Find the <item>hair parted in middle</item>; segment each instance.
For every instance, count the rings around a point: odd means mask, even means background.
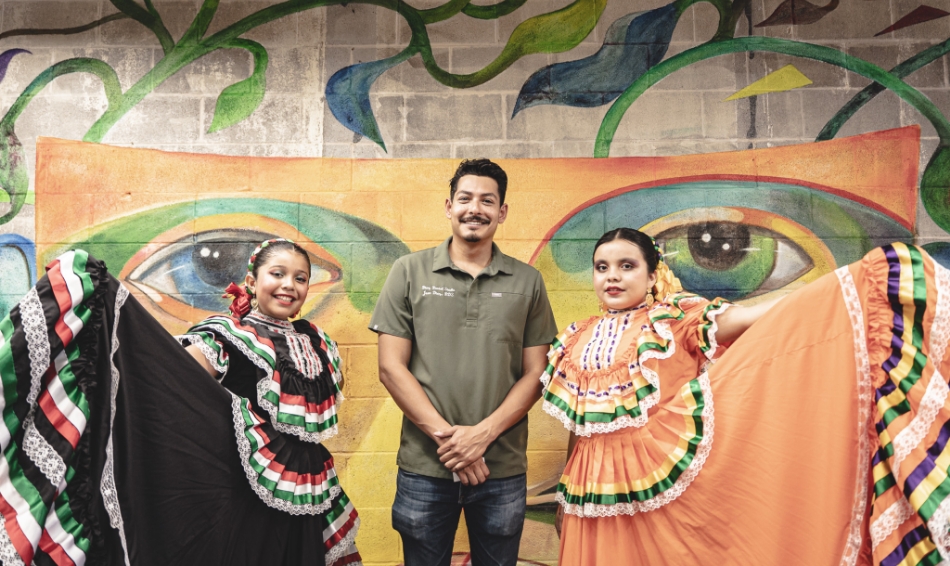
[[[652,237],[636,229],[621,227],[607,232],[597,241],[594,247],[594,254],[601,245],[620,239],[627,241],[636,246],[640,249],[646,262],[649,273],[654,273],[661,259],[661,255],[656,243]]]
[[[467,159],[462,161],[450,181],[450,200],[454,200],[458,182],[461,177],[468,175],[472,175],[491,178],[497,183],[500,201],[499,205],[504,204],[505,200],[508,181],[507,175],[503,169],[497,164],[488,159],[481,158],[479,159]]]

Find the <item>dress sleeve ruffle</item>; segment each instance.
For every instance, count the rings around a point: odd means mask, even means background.
[[[207,331],[195,330],[175,338],[184,346],[192,345],[197,347],[202,353],[212,366],[218,373],[217,379],[220,380],[226,375],[229,368],[229,356],[226,347],[218,338],[215,333]]]
[[[603,371],[586,371],[578,368],[569,355],[583,331],[599,318],[594,317],[585,321],[572,324],[559,339],[555,341],[549,354],[549,364],[541,379],[545,386],[543,393],[543,410],[561,422],[568,430],[579,436],[608,433],[628,427],[640,427],[647,423],[646,411],[659,401],[659,382],[655,372],[641,371],[641,361],[634,356],[623,356],[633,361],[626,363],[618,363]],[[665,338],[657,338],[672,347],[672,334]],[[648,357],[657,355],[644,350],[644,355]]]
[[[717,325],[716,317],[732,305],[721,299],[711,301],[686,292],[668,296],[669,302],[655,304],[648,313],[648,324],[644,324],[628,350],[618,358],[623,361],[603,370],[582,369],[573,362],[570,354],[584,330],[598,321],[599,317],[572,324],[552,345],[548,355],[549,363],[541,379],[543,385],[543,410],[561,422],[568,430],[579,436],[608,433],[630,427],[643,427],[648,421],[647,411],[659,402],[661,362],[675,354],[678,348],[685,350],[679,355],[698,356],[705,362],[697,365],[702,368],[719,357],[725,349],[716,340]]]
[[[716,336],[718,329],[717,317],[734,305],[721,298],[717,298],[711,301],[693,293],[682,292],[670,297],[669,303],[663,306],[663,318],[674,318],[680,321],[680,327],[685,330],[685,347],[691,352],[701,353],[709,361],[715,361],[724,353],[725,347],[717,341]],[[654,316],[651,311],[651,320],[659,320],[660,316]]]
[[[320,443],[338,434],[337,404],[344,399],[341,390],[340,356],[336,344],[321,330],[306,321],[295,323],[295,330],[309,337],[324,366],[315,380],[304,376],[285,355],[278,355],[280,345],[256,331],[254,325],[242,323],[240,319],[224,316],[213,316],[192,328],[184,337],[193,344],[200,340],[199,348],[208,355],[231,349],[233,355],[242,355],[251,361],[258,369],[259,380],[256,387],[258,405],[269,414],[271,423],[279,432],[291,434],[306,442]]]

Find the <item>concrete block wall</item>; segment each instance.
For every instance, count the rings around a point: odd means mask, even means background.
[[[17,216],[0,225],[0,316],[28,287],[16,258],[36,253],[40,264],[81,230],[177,202],[225,196],[320,206],[373,221],[414,250],[439,242],[449,231],[439,210],[454,162],[467,157],[538,161],[518,170],[510,195],[513,217],[530,214],[532,221],[506,223],[500,235],[506,251],[545,270],[561,324],[590,310],[586,280],[551,263],[538,251],[541,238],[590,198],[666,175],[758,173],[764,154],[740,153],[784,146],[793,152],[774,162],[774,175],[840,188],[905,222],[898,228],[880,228],[875,238],[911,237],[921,243],[948,241],[947,235],[922,206],[898,207],[917,198],[917,179],[939,142],[936,128],[890,90],[882,93],[845,124],[838,137],[919,125],[921,149],[862,163],[871,180],[850,186],[856,151],[814,149],[814,139],[833,114],[871,81],[833,65],[768,52],[736,53],[694,63],[660,81],[629,108],[616,131],[609,156],[651,158],[620,174],[606,163],[583,170],[540,158],[580,159],[594,156],[596,137],[610,105],[591,108],[539,104],[512,116],[522,84],[543,66],[589,57],[601,48],[609,25],[627,14],[662,7],[665,0],[609,0],[594,29],[571,50],[525,55],[494,78],[469,89],[450,88],[432,78],[418,55],[380,75],[369,92],[369,102],[387,149],[345,127],[333,114],[324,91],[332,75],[351,65],[388,58],[404,49],[412,35],[403,18],[391,10],[354,2],[304,11],[252,29],[241,36],[260,43],[268,54],[265,95],[253,114],[232,126],[209,134],[220,92],[251,74],[255,63],[248,51],[224,48],[204,56],[157,85],[101,136],[101,143],[116,146],[215,156],[199,168],[194,160],[156,173],[131,175],[135,161],[164,162],[161,155],[109,158],[110,166],[75,178],[76,188],[64,188],[63,181],[90,163],[78,157],[40,179],[36,158],[38,137],[82,140],[109,106],[100,80],[87,72],[60,76],[38,93],[15,122],[15,133],[23,145],[30,190],[37,189]],[[359,506],[365,525],[358,541],[368,564],[398,564],[399,537],[388,527],[399,412],[376,380],[374,337],[357,324],[365,316],[332,296],[320,320],[342,344],[349,402],[342,406],[343,433],[328,446],[337,454],[343,484]],[[27,31],[75,28],[117,12],[107,0],[0,0],[0,50],[28,49],[12,58],[0,85],[0,113],[6,112],[37,76],[57,62],[76,57],[99,58],[114,68],[123,92],[138,84],[164,57],[155,35],[130,19],[112,21],[80,33],[23,34]],[[950,37],[950,18],[942,18],[874,37],[919,5],[908,0],[846,0],[814,24],[753,28],[777,9],[778,0],[751,0],[738,22],[736,36],[774,37],[828,47],[887,69]],[[529,0],[510,14],[488,21],[460,15],[427,27],[433,58],[442,69],[458,75],[478,72],[500,55],[515,28],[530,18],[574,5],[571,0]],[[667,58],[706,42],[716,33],[719,15],[709,3],[687,7],[673,31]],[[533,425],[530,444],[533,481],[555,474],[563,458],[564,435],[558,429]],[[813,82],[806,87],[727,102],[728,96],[791,63]],[[941,58],[905,78],[944,113],[950,112],[950,90],[945,59]],[[197,14],[201,1],[154,1],[173,40],[181,38]],[[530,521],[525,558],[552,564],[556,559],[556,537],[544,521]],[[206,37],[277,2],[226,0],[220,4]],[[685,187],[679,197],[698,207],[722,207],[742,191]],[[835,239],[853,238],[817,228],[797,242],[807,249],[838,249]],[[790,216],[799,205],[776,189],[763,209]],[[657,200],[646,199],[620,205],[659,217],[665,213]],[[244,176],[233,172],[251,168],[242,158],[283,158]],[[820,171],[804,166],[812,150],[831,156]],[[618,215],[605,207],[590,225],[604,226]],[[818,219],[826,210],[816,197],[805,217]],[[413,0],[416,10],[439,7],[441,0]],[[813,256],[831,266],[842,257],[826,251]],[[128,235],[117,239],[139,247],[153,242]],[[950,0],[935,0],[927,4],[950,12]],[[358,291],[373,294],[375,282],[362,281]],[[670,166],[665,157],[696,156]],[[288,228],[290,238],[303,231],[299,222]],[[0,216],[11,208],[0,193]],[[536,408],[531,417],[537,424],[547,420]],[[388,160],[383,168],[365,160]],[[93,181],[110,190],[91,190]]]

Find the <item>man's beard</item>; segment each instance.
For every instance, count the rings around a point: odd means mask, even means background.
[[[471,243],[475,243],[480,241],[481,239],[482,238],[478,235],[474,233],[469,233],[463,237],[464,240]]]

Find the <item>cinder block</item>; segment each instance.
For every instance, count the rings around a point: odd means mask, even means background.
[[[698,92],[671,92],[647,91],[628,108],[615,135],[615,140],[658,140],[674,138],[702,138],[702,94]]]
[[[448,158],[452,157],[452,147],[444,143],[398,143],[394,144],[388,144],[390,155],[394,158]]]
[[[486,20],[471,18],[462,14],[457,14],[451,18],[435,23],[426,26],[430,42],[434,46],[494,44],[498,42],[496,26],[496,20]],[[501,40],[501,46],[507,42],[507,36]]]
[[[377,449],[391,452],[398,449],[398,428],[393,439],[392,431],[388,434],[384,433],[388,442],[380,442],[379,434],[375,434],[375,442],[367,442],[367,437],[377,426],[376,422],[383,404],[384,399],[359,399],[353,398],[345,401],[337,407],[339,422],[338,426],[339,434],[331,439],[324,441],[324,445],[333,453],[340,452],[350,453],[361,452],[373,452]],[[386,425],[379,428],[385,429]],[[393,419],[384,419],[388,421]]]
[[[308,126],[304,119],[303,100],[296,96],[267,94],[256,110],[245,120],[229,128],[213,133],[204,133],[203,139],[212,143],[222,141],[269,143],[302,143],[308,140]],[[205,132],[212,122],[217,97],[205,99],[203,130]],[[175,114],[170,109],[169,114]]]
[[[520,58],[494,78],[480,85],[474,87],[475,91],[484,91],[499,92],[510,91],[514,93],[520,92],[522,86],[534,73],[547,65],[550,57],[546,54],[532,54]],[[501,52],[500,46],[452,48],[452,64],[451,73],[458,75],[466,75],[478,72],[490,65],[498,56]]]
[[[361,523],[356,543],[364,564],[397,564],[401,559],[401,537],[391,526],[391,507],[374,508],[362,508],[358,507]]]
[[[564,458],[561,462],[562,468],[566,458],[567,443],[570,433],[562,426],[543,411],[541,402],[538,402],[529,413],[529,434],[527,447],[529,451],[545,451],[562,452]]]
[[[38,2],[26,0],[5,2],[2,7],[3,31],[19,29],[55,28],[71,28],[99,18],[99,2],[92,0]],[[17,36],[7,40],[8,44],[6,48],[15,47],[24,48],[48,46],[71,46],[77,43],[75,36],[52,35],[31,35]],[[108,14],[116,10],[110,5]],[[84,41],[90,41],[88,35]]]
[[[361,453],[348,455],[347,462],[347,483],[344,488],[358,510],[362,508],[386,508],[391,507],[395,495],[397,470],[395,452],[384,453],[366,454]]]
[[[161,94],[201,94],[216,96],[226,87],[250,76],[252,70],[253,58],[248,52],[241,50],[220,50],[207,55],[188,65],[162,83],[155,87],[155,92]],[[163,56],[160,49],[152,50],[153,61],[159,61]],[[112,49],[116,53],[124,50]]]
[[[736,101],[718,103],[724,105],[733,105],[737,114],[737,137],[753,140],[758,139],[770,139],[794,137],[801,137],[803,133],[803,119],[802,96],[800,90],[781,93],[774,93],[741,99]]]
[[[447,140],[468,140],[491,139],[499,137],[502,131],[501,98],[496,95],[476,95],[453,93],[445,96],[420,95],[408,97],[406,103],[408,111],[406,118],[406,141]]]
[[[904,80],[913,86],[920,88],[946,88],[947,84],[946,79],[946,72],[945,68],[946,62],[945,58],[941,57],[924,67],[905,77]],[[899,57],[900,61],[904,61],[929,48],[933,44],[929,42],[903,42],[899,44]]]
[[[326,8],[326,39],[327,45],[340,46],[365,46],[377,44],[377,10],[391,12],[382,8],[363,4],[347,4],[338,6],[330,6]]]
[[[738,120],[736,104],[722,101],[719,93],[703,93],[703,133],[705,139],[724,139],[731,140],[736,138],[738,133],[737,128]]]
[[[890,92],[883,92],[866,105],[843,126],[837,137],[841,137],[900,127],[900,110],[897,96]],[[807,89],[802,91],[803,108],[808,109],[804,116],[804,132],[806,136],[816,136],[837,111],[859,91],[846,90]]]
[[[453,91],[433,78],[426,68],[420,55],[416,55],[408,60],[392,68],[379,77],[373,87],[373,92],[380,94],[398,94],[430,92],[449,93]],[[433,56],[439,67],[448,70],[450,61],[450,49],[433,49]],[[380,55],[380,59],[394,55],[402,48],[386,48],[384,53]]]
[[[699,61],[664,78],[649,90],[654,91],[724,91],[723,99],[737,89],[736,70],[736,60],[742,54],[736,54]],[[674,56],[692,47],[692,44],[673,44],[667,52],[667,58]]]
[[[137,21],[130,19],[124,19],[105,24],[97,29],[101,44],[114,46],[156,47],[161,45],[153,32]],[[158,3],[157,9],[167,30],[174,40],[178,40],[189,27],[197,13],[198,6],[195,2],[187,1],[171,1]],[[102,17],[116,12],[115,8],[110,4],[103,3]],[[71,25],[76,25],[74,18]],[[74,7],[77,3],[70,2]],[[89,21],[83,18],[84,22]]]
[[[813,24],[794,26],[793,31],[793,37],[805,41],[835,40],[842,38],[863,38],[872,37],[880,31],[891,25],[892,21],[889,7],[885,4],[871,4],[852,2],[842,2],[838,7]],[[770,14],[779,5],[779,0],[766,0],[766,12]]]
[[[261,43],[267,47],[293,46],[298,44],[298,14],[291,14],[254,28],[239,36]],[[273,3],[261,0],[221,2],[205,36],[210,36],[253,14],[273,5]]]

